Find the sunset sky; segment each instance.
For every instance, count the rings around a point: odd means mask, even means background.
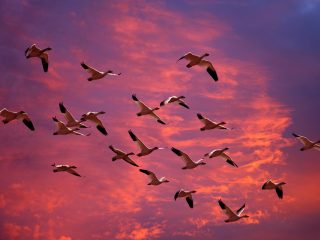
[[[315,150],[299,151],[302,145],[291,135],[294,131],[315,141],[320,139],[320,93],[320,0],[269,1],[259,0],[238,1],[234,0],[120,1],[98,1],[0,0],[0,71],[0,107],[15,111],[27,111],[36,129],[33,133],[18,121],[4,125],[1,121],[0,168],[0,240],[85,240],[126,239],[143,240],[147,239],[178,240],[244,239],[277,240],[320,239],[320,152]],[[78,120],[87,111],[105,111],[101,118],[109,134],[105,137],[90,123],[91,128],[81,131],[92,135],[88,137],[71,135],[53,136],[56,129],[52,116],[65,121],[59,110],[58,102],[62,102]],[[164,176],[171,182],[157,186],[148,186],[149,178],[136,168],[121,160],[112,162],[113,152],[107,147],[111,144],[127,152],[140,152],[128,134],[129,128],[148,146],[166,147],[144,157],[132,157],[141,167],[155,172],[159,178]],[[170,150],[173,146],[189,154],[194,161],[213,149],[229,147],[228,153],[240,167],[235,169],[220,158],[205,159],[206,165],[190,170],[181,170],[185,163]],[[190,110],[170,103],[156,112],[168,125],[162,125],[147,116],[137,117],[138,108],[131,98],[134,93],[150,107],[156,107],[166,98],[173,95],[184,96]],[[188,51],[198,55],[209,53],[207,59],[213,62],[220,80],[215,83],[204,69],[196,66],[188,70],[185,60],[175,62]],[[39,59],[26,59],[23,52],[34,42],[41,48],[51,47],[48,73],[44,73]],[[235,211],[246,202],[245,214],[251,217],[232,223],[225,223],[226,216],[217,203],[220,198]],[[102,71],[112,70],[123,75],[88,82],[89,74],[79,65],[82,61]],[[197,112],[217,122],[225,121],[232,131],[214,130],[201,132],[202,123],[196,117]],[[286,182],[283,200],[278,199],[275,191],[261,191],[261,185],[268,179]],[[67,173],[52,173],[52,163],[76,165],[82,179]],[[194,208],[190,209],[184,199],[174,200],[174,193],[181,188],[198,191],[193,195]]]

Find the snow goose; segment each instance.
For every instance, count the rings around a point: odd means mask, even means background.
[[[82,61],[81,65],[87,72],[91,74],[91,77],[87,79],[88,81],[97,80],[103,78],[107,75],[112,76],[118,76],[122,74],[120,73],[112,73],[114,72],[110,70],[103,72],[99,71],[94,68],[87,65],[83,62]]]
[[[37,57],[41,59],[42,64],[44,72],[47,72],[48,70],[49,63],[48,60],[48,53],[47,55],[46,51],[52,50],[50,47],[43,49],[38,48],[36,45],[37,44],[33,44],[25,50],[25,55],[27,59],[33,57]]]
[[[275,189],[277,194],[280,200],[281,199],[283,198],[283,192],[282,185],[286,184],[285,182],[275,183],[270,179],[264,183],[262,187],[262,190],[266,190]]]
[[[170,103],[174,103],[175,102],[184,107],[188,109],[190,109],[188,105],[182,100],[180,100],[186,98],[183,96],[178,96],[180,97],[174,96],[172,96],[168,98],[160,103],[160,106],[163,106]]]
[[[213,150],[210,152],[205,154],[204,157],[208,157],[206,156],[210,157],[208,158],[219,157],[219,156],[225,159],[227,163],[235,167],[238,167],[238,165],[232,160],[230,156],[225,153],[225,151],[229,149],[230,148],[225,148],[223,149],[217,149]]]
[[[72,115],[66,108],[63,103],[64,102],[61,102],[60,101],[59,106],[61,113],[63,113],[67,122],[66,126],[69,127],[75,127],[84,128],[88,128],[88,127],[82,124],[81,121],[76,120]]]
[[[210,54],[206,53],[201,56],[199,56],[195,55],[190,52],[179,58],[177,62],[183,59],[185,59],[189,61],[189,63],[185,66],[188,68],[190,68],[196,65],[206,68],[206,70],[213,79],[214,81],[218,81],[218,78],[217,73],[211,62],[203,59],[205,57],[210,56],[208,55]]]
[[[152,148],[149,148],[138,138],[136,136],[132,131],[133,130],[129,130],[128,132],[131,138],[137,145],[140,149],[140,153],[136,154],[137,156],[142,157],[140,156],[145,156],[150,154],[154,151],[160,149],[160,150],[165,148],[156,147]]]
[[[77,128],[72,129],[66,126],[63,122],[59,121],[56,117],[54,117],[52,118],[54,122],[56,122],[58,129],[57,131],[52,134],[55,135],[63,135],[72,134],[84,136],[90,136],[90,134],[88,134],[86,135],[76,131],[81,129]]]
[[[181,168],[184,170],[187,169],[192,169],[200,165],[204,165],[207,163],[203,162],[203,158],[195,162],[191,160],[191,158],[185,153],[173,147],[172,146],[171,150],[185,162],[186,166]]]
[[[65,165],[61,165],[53,164],[51,166],[55,167],[56,168],[52,171],[55,172],[62,172],[64,171],[79,177],[81,177],[81,175],[77,173],[74,169],[78,168],[75,166]]]
[[[224,221],[227,223],[230,222],[234,222],[242,218],[247,218],[250,216],[246,215],[241,216],[242,213],[245,207],[245,204],[239,208],[236,212],[232,211],[228,206],[224,204],[222,200],[220,199],[218,202],[221,208],[225,213],[228,217],[228,219]]]
[[[319,150],[320,150],[320,141],[313,142],[311,141],[306,137],[292,133],[293,136],[299,140],[300,140],[300,141],[304,146],[299,150],[302,151],[303,151],[314,148],[314,149]]]
[[[99,112],[89,112],[85,114],[83,114],[81,119],[80,120],[80,121],[84,121],[88,120],[94,122],[96,124],[96,128],[104,135],[108,135],[108,134],[100,119],[96,116],[103,114],[105,114],[105,112],[101,111]]]
[[[175,202],[177,198],[181,198],[185,197],[188,204],[190,208],[193,208],[193,202],[192,193],[196,193],[196,191],[194,190],[190,191],[186,191],[182,189],[181,189],[177,191],[174,196],[174,198]]]
[[[152,109],[146,106],[143,102],[139,101],[135,94],[134,95],[133,93],[132,98],[135,102],[140,108],[140,112],[136,114],[138,115],[136,116],[148,115],[152,116],[154,118],[161,124],[167,124],[161,120],[159,116],[154,113],[155,110],[159,110],[159,107],[154,108]]]
[[[199,129],[202,131],[213,129],[214,129],[218,128],[216,129],[232,130],[228,128],[221,125],[225,125],[226,124],[225,122],[221,122],[217,123],[210,120],[210,119],[203,117],[199,112],[197,115],[198,118],[205,126]]]
[[[6,124],[14,120],[19,120],[23,122],[31,131],[34,131],[35,129],[32,122],[29,117],[27,113],[23,111],[16,112],[10,111],[5,108],[3,108],[0,112],[0,116],[4,117],[5,118],[1,121],[5,124]]]
[[[164,177],[163,177],[159,179],[158,179],[154,173],[148,170],[143,169],[139,169],[139,171],[145,174],[150,178],[151,182],[146,185],[161,185],[159,184],[170,182]]]
[[[129,156],[134,154],[133,152],[127,153],[124,152],[120,150],[115,148],[111,145],[109,147],[115,154],[116,152],[116,157],[115,155],[112,159],[112,161],[117,161],[115,160],[121,159],[134,166],[139,167]]]

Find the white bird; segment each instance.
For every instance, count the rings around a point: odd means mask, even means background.
[[[54,122],[56,122],[58,129],[57,131],[52,134],[55,135],[63,135],[72,134],[84,136],[90,136],[90,134],[86,134],[86,135],[76,131],[81,130],[78,128],[74,128],[74,129],[67,127],[64,123],[60,121],[55,117],[54,117],[52,118]]]
[[[228,206],[224,204],[222,200],[220,199],[218,202],[221,208],[225,213],[228,217],[228,219],[224,221],[227,222],[225,223],[232,222],[236,221],[242,218],[247,218],[250,216],[246,215],[241,216],[242,213],[245,207],[245,204],[239,208],[236,212],[232,211]]]
[[[231,165],[235,167],[238,167],[238,165],[232,160],[230,156],[225,153],[225,151],[229,149],[230,148],[226,148],[222,149],[217,149],[213,150],[210,152],[205,154],[204,157],[208,157],[207,156],[210,158],[219,157],[219,156],[227,160],[226,161],[226,162]]]
[[[275,183],[270,179],[264,183],[262,187],[262,190],[266,190],[275,189],[276,192],[280,200],[281,199],[283,198],[283,191],[282,186],[286,184],[285,182]]]
[[[145,105],[143,102],[139,101],[135,94],[134,95],[133,93],[132,98],[135,102],[140,108],[140,112],[136,114],[138,115],[136,116],[149,115],[156,119],[157,121],[158,122],[162,124],[167,124],[161,120],[159,116],[154,113],[155,110],[159,110],[161,108],[157,107],[152,109]]]
[[[203,162],[203,158],[202,158],[195,162],[191,160],[191,158],[185,153],[173,147],[170,149],[177,155],[185,162],[186,166],[181,168],[184,170],[187,169],[192,169],[200,165],[204,165],[207,163]]]
[[[163,106],[170,103],[174,103],[175,102],[184,107],[188,109],[189,109],[189,106],[182,100],[180,100],[186,98],[183,96],[178,96],[180,97],[174,96],[172,96],[168,98],[160,103],[160,106]]]
[[[182,189],[178,190],[175,194],[174,197],[175,201],[177,198],[181,198],[185,197],[188,204],[190,208],[193,208],[193,202],[192,193],[196,193],[196,191],[195,190],[191,191],[186,191]]]
[[[299,150],[302,151],[303,151],[314,148],[314,149],[319,150],[320,150],[320,140],[318,141],[313,142],[311,141],[306,137],[292,133],[292,135],[298,139],[304,146]]]
[[[160,149],[160,150],[165,148],[156,147],[152,148],[149,148],[138,138],[136,136],[130,129],[128,132],[131,138],[137,145],[140,149],[140,153],[136,154],[137,156],[142,157],[140,156],[145,156],[150,154],[154,151]]]
[[[5,118],[1,121],[5,124],[6,124],[14,120],[19,120],[23,122],[31,131],[34,131],[35,129],[32,122],[29,117],[27,113],[23,111],[16,112],[10,111],[5,108],[3,108],[0,112],[0,116],[4,117]]]
[[[115,74],[117,73],[112,73],[114,72],[110,70],[103,72],[99,71],[94,68],[87,65],[83,62],[82,61],[81,65],[87,72],[91,74],[91,77],[87,79],[88,81],[97,80],[103,78],[108,75],[111,76],[116,76],[121,75],[121,73]]]
[[[99,112],[89,112],[85,114],[83,114],[81,119],[80,120],[80,121],[84,121],[88,120],[94,122],[96,124],[96,128],[104,135],[108,135],[108,134],[100,119],[96,116],[103,114],[105,114],[105,112],[101,111]]]
[[[62,101],[61,103],[60,101],[59,105],[60,111],[64,114],[66,121],[67,119],[66,127],[75,127],[84,128],[88,128],[88,127],[82,124],[81,121],[76,120],[72,115],[65,107]]]
[[[202,131],[213,129],[219,129],[232,130],[228,128],[223,126],[224,124],[225,126],[226,122],[220,122],[218,123],[214,122],[207,118],[204,118],[199,112],[197,115],[198,118],[205,126],[199,129]]]
[[[55,167],[56,168],[52,171],[55,172],[60,172],[64,171],[79,177],[81,177],[81,175],[77,173],[74,169],[78,168],[76,166],[64,165],[60,165],[52,164],[51,166]]]
[[[190,68],[196,65],[206,68],[207,71],[214,81],[218,81],[218,78],[217,73],[211,62],[206,60],[203,60],[203,58],[209,56],[209,55],[210,54],[206,53],[201,56],[198,56],[194,55],[190,52],[189,52],[177,60],[177,62],[181,60],[181,59],[185,59],[189,61],[189,63],[185,66],[188,68]]]
[[[38,48],[36,45],[37,44],[33,44],[25,50],[25,55],[27,59],[33,57],[37,57],[41,59],[42,64],[44,72],[47,72],[48,70],[49,63],[48,60],[48,53],[47,55],[46,51],[52,50],[50,47],[43,49]]]
[[[115,155],[112,159],[112,161],[117,161],[115,160],[121,159],[134,166],[139,167],[129,156],[134,154],[133,152],[127,153],[124,152],[120,150],[115,148],[111,145],[109,147],[115,154],[116,152],[116,157]]]
[[[143,169],[139,169],[139,171],[145,174],[150,178],[151,182],[146,185],[161,185],[159,184],[170,182],[164,177],[163,177],[159,179],[158,179],[154,173],[148,170]]]

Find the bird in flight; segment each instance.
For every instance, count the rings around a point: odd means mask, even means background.
[[[225,153],[225,151],[229,149],[230,148],[225,148],[223,149],[215,149],[210,152],[205,154],[204,157],[208,157],[207,156],[210,158],[219,157],[219,156],[225,159],[227,163],[235,167],[238,167],[238,165],[232,160],[230,156]]]
[[[116,157],[115,155],[112,159],[112,161],[115,161],[121,159],[132,165],[136,167],[140,167],[128,156],[135,154],[133,152],[127,153],[124,152],[120,150],[115,148],[111,145],[109,145],[109,147],[115,154],[116,152]]]
[[[81,175],[77,173],[74,169],[78,168],[75,166],[66,165],[62,165],[52,164],[51,166],[55,167],[55,169],[53,169],[53,172],[67,172],[71,174],[76,176],[81,177]]]
[[[190,51],[183,56],[177,60],[177,62],[183,59],[185,59],[190,62],[185,66],[188,68],[190,68],[196,65],[197,65],[206,69],[206,70],[212,78],[214,81],[218,81],[218,76],[216,71],[211,62],[203,59],[204,58],[210,55],[207,53],[206,53],[201,56],[199,56],[192,54]]]
[[[188,109],[190,109],[188,105],[182,100],[180,100],[186,98],[183,96],[178,96],[180,97],[174,96],[170,96],[172,97],[169,97],[165,100],[160,103],[160,105],[161,107],[166,105],[170,103],[177,103],[182,106]]]
[[[133,93],[132,98],[137,105],[139,106],[140,110],[139,114],[138,112],[137,115],[139,117],[145,115],[149,115],[157,120],[158,123],[163,124],[165,125],[166,123],[161,120],[159,116],[154,113],[154,111],[159,110],[159,107],[154,108],[152,109],[145,105],[142,101],[138,100],[137,96],[134,94]]]
[[[270,179],[268,180],[263,184],[262,189],[263,190],[269,190],[274,189],[276,191],[277,195],[280,198],[278,199],[283,199],[283,191],[282,186],[286,184],[285,182],[275,183]]]
[[[48,59],[48,55],[47,51],[52,50],[50,47],[43,49],[38,48],[36,45],[37,44],[33,44],[25,50],[25,55],[28,60],[28,58],[37,57],[41,59],[41,60],[44,72],[47,72],[48,70],[49,63]]]
[[[105,114],[104,110],[99,112],[88,112],[85,114],[83,114],[80,120],[81,122],[89,120],[90,121],[96,124],[96,128],[104,135],[107,136],[108,134],[100,119],[99,120],[98,115]]]
[[[159,179],[158,179],[154,173],[148,170],[143,169],[139,169],[139,171],[145,174],[150,178],[151,182],[146,185],[161,185],[159,184],[170,182],[164,177],[163,177]]]
[[[313,149],[320,150],[320,140],[318,141],[314,141],[316,142],[311,141],[306,137],[292,133],[293,136],[299,140],[300,140],[300,141],[304,146],[299,150],[301,151],[310,150],[308,149]]]
[[[61,113],[63,113],[66,120],[67,121],[66,126],[69,127],[75,127],[84,128],[88,128],[88,127],[82,124],[81,121],[76,120],[72,115],[66,108],[63,103],[64,102],[60,102],[59,105],[59,106]]]
[[[186,165],[183,167],[182,168],[183,170],[187,169],[191,169],[195,168],[200,165],[204,165],[207,163],[203,162],[203,158],[202,158],[195,162],[191,160],[191,158],[185,153],[173,147],[171,149],[173,153],[174,153],[178,156],[184,161]]]
[[[236,212],[232,211],[226,204],[225,205],[221,199],[218,202],[221,208],[225,213],[228,217],[229,218],[225,220],[226,223],[230,222],[234,222],[237,221],[242,218],[247,218],[250,216],[246,215],[241,215],[245,207],[245,204],[239,208]]]
[[[197,115],[197,116],[200,121],[204,124],[204,127],[200,128],[201,131],[209,130],[213,129],[217,129],[232,130],[230,129],[229,128],[222,126],[226,124],[226,122],[220,122],[218,123],[214,122],[211,120],[202,116],[199,112]]]
[[[58,130],[52,134],[55,135],[64,135],[71,134],[85,136],[90,136],[90,134],[84,134],[76,131],[81,130],[78,128],[73,128],[73,129],[68,127],[61,121],[59,121],[56,117],[52,117],[53,121],[56,122],[56,123]]]
[[[190,208],[193,208],[194,204],[193,203],[192,193],[196,193],[196,191],[194,190],[190,191],[186,191],[182,189],[181,189],[177,191],[174,196],[174,200],[178,199],[176,198],[181,198],[185,197],[188,204]]]
[[[91,81],[101,79],[108,75],[109,76],[118,76],[122,74],[120,73],[113,73],[113,71],[112,70],[104,71],[106,72],[99,71],[94,68],[90,66],[89,66],[83,62],[82,61],[81,65],[90,75],[91,73],[91,77],[90,77],[86,80]]]
[[[0,116],[4,118],[2,121],[5,125],[6,124],[14,120],[19,120],[23,122],[31,131],[33,131],[35,130],[34,126],[27,113],[23,111],[16,112],[10,111],[5,108],[3,108],[0,112]]]

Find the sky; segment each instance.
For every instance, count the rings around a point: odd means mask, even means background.
[[[27,112],[36,129],[33,133],[20,122],[1,124],[0,167],[0,239],[70,240],[101,239],[168,239],[172,240],[211,239],[316,239],[320,237],[318,225],[320,218],[320,154],[317,150],[299,151],[301,145],[291,134],[301,134],[315,141],[320,139],[320,131],[317,127],[320,117],[318,109],[320,82],[319,64],[320,60],[320,0],[267,1],[259,0],[237,1],[208,0],[194,1],[185,0],[169,1],[62,1],[0,0],[0,72],[0,108]],[[52,116],[64,121],[58,105],[61,101],[76,118],[89,111],[105,111],[101,118],[109,134],[103,137],[92,124],[81,132],[92,134],[86,137],[72,135],[54,136],[55,126]],[[129,128],[149,147],[166,147],[144,157],[132,156],[141,168],[153,171],[160,177],[164,176],[171,182],[157,186],[148,186],[149,179],[136,168],[122,161],[110,161],[114,154],[107,148],[110,144],[126,152],[140,152],[128,134]],[[213,149],[229,147],[228,153],[240,167],[235,169],[220,158],[205,159],[206,165],[190,170],[182,170],[183,161],[170,151],[171,146],[180,149],[196,160]],[[162,125],[147,116],[137,117],[138,108],[130,98],[133,93],[150,107],[156,107],[169,96],[183,96],[190,109],[186,109],[171,103],[156,112],[168,125]],[[204,69],[196,66],[190,69],[186,68],[186,61],[175,62],[188,51],[200,56],[206,52],[218,72],[219,82],[214,82]],[[39,59],[25,59],[24,50],[34,43],[42,48],[51,47],[48,73],[44,73]],[[246,202],[245,214],[251,217],[232,223],[224,223],[225,217],[217,202],[220,198],[235,211]],[[82,61],[102,71],[110,70],[123,73],[116,77],[107,77],[98,81],[87,82],[88,74],[80,65]],[[225,121],[232,131],[214,130],[200,132],[202,125],[196,116],[197,112],[217,122]],[[283,200],[278,199],[274,191],[262,191],[261,186],[268,179],[285,182]],[[67,173],[53,173],[52,163],[74,165],[83,177],[79,178]],[[190,209],[184,199],[173,200],[175,192],[181,189],[198,191],[193,195],[194,208]]]

